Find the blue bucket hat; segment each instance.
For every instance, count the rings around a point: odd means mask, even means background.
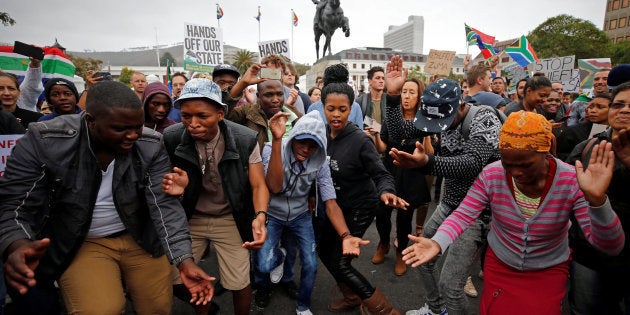
[[[181,103],[190,99],[204,99],[208,100],[215,105],[221,107],[227,115],[228,106],[222,102],[222,96],[220,87],[211,80],[203,78],[196,78],[188,81],[184,86],[179,97],[175,102],[175,107],[181,108]]]
[[[452,80],[446,79],[439,79],[430,84],[424,91],[421,97],[421,106],[416,115],[414,123],[415,127],[425,132],[432,133],[439,133],[449,128],[453,121],[456,113],[461,104],[461,89],[458,83]]]

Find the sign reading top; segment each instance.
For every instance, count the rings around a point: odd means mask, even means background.
[[[223,64],[223,49],[222,30],[217,28],[203,25],[185,24],[185,35],[183,48],[184,50],[184,69],[188,71],[207,72],[212,72],[214,65]]]

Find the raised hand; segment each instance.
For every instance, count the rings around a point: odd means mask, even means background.
[[[190,259],[185,259],[178,267],[181,280],[191,294],[192,298],[189,302],[196,305],[205,305],[211,301],[214,293],[214,289],[212,283],[216,278],[209,276],[198,266]]]
[[[393,163],[398,166],[405,168],[417,168],[425,166],[429,162],[428,156],[425,151],[424,145],[419,142],[416,142],[416,148],[412,154],[393,148],[390,151],[390,156],[394,159]]]
[[[398,95],[400,94],[405,81],[407,77],[407,70],[403,68],[403,62],[402,58],[398,55],[394,55],[386,65],[385,85],[388,94],[393,95]]]
[[[45,253],[50,243],[50,239],[46,238],[41,240],[33,241],[24,239],[15,241],[6,250],[10,252],[4,265],[4,274],[6,283],[23,295],[28,292],[28,288],[36,285],[35,275],[35,271],[39,263],[40,259]]]
[[[612,151],[612,144],[604,140],[593,147],[589,163],[587,169],[584,169],[582,162],[579,160],[576,161],[575,166],[577,178],[580,188],[583,192],[585,198],[591,206],[600,206],[606,202],[606,192],[612,178],[615,157]]]
[[[286,102],[289,105],[294,105],[297,100],[298,96],[299,98],[298,91],[294,88],[292,88]]]
[[[286,131],[286,123],[290,115],[290,113],[280,111],[273,116],[269,121],[269,128],[271,131],[273,139],[282,139]]]
[[[402,251],[403,256],[402,258],[405,263],[412,266],[412,267],[416,267],[429,261],[440,253],[441,249],[437,242],[430,239],[419,236],[408,235],[409,239],[414,242],[414,243]]]
[[[247,70],[243,75],[240,80],[245,82],[247,86],[259,83],[266,80],[258,77],[260,70],[263,66],[257,63],[253,63]]]
[[[406,206],[410,205],[403,199],[391,193],[383,193],[380,198],[383,203],[388,206],[398,208],[405,210],[407,210]]]
[[[168,173],[164,175],[162,182],[162,188],[163,192],[169,195],[174,196],[178,196],[182,195],[189,182],[189,179],[187,175],[187,172],[177,167],[173,167],[173,173]]]
[[[350,256],[358,257],[360,254],[360,246],[364,246],[369,244],[371,242],[368,240],[364,240],[358,237],[352,236],[348,236],[342,240],[342,249],[343,255]]]

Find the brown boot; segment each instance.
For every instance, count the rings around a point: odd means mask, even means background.
[[[394,268],[395,275],[400,276],[404,275],[405,274],[407,270],[407,266],[403,260],[402,258],[403,256],[401,252],[396,251],[396,257],[395,270]]]
[[[342,283],[338,283],[339,289],[343,295],[343,299],[332,301],[328,306],[328,310],[332,312],[340,312],[350,310],[355,308],[361,305],[361,301],[360,297],[353,292],[346,284]]]
[[[371,297],[362,301],[361,308],[361,314],[365,315],[376,314],[401,315],[401,312],[394,308],[391,304],[378,288],[377,288]]]
[[[385,244],[379,243],[377,250],[372,259],[372,263],[375,264],[380,264],[384,262],[385,256],[389,251],[390,247],[390,245],[389,244]]]

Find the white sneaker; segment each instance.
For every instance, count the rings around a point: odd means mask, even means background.
[[[275,284],[280,282],[280,279],[281,281],[283,275],[283,271],[284,261],[286,257],[286,250],[283,248],[279,248],[283,255],[282,262],[282,263],[275,268],[270,272],[270,281]]]
[[[443,309],[440,313],[433,313],[429,307],[427,303],[425,303],[420,309],[407,311],[405,314],[408,315],[448,315],[447,309]]]
[[[313,315],[313,313],[309,310],[311,309],[307,309],[303,311],[300,311],[296,309],[296,314],[299,315]]]
[[[469,276],[464,287],[464,291],[467,296],[474,298],[478,297],[478,292],[475,287],[472,281],[471,276]]]

